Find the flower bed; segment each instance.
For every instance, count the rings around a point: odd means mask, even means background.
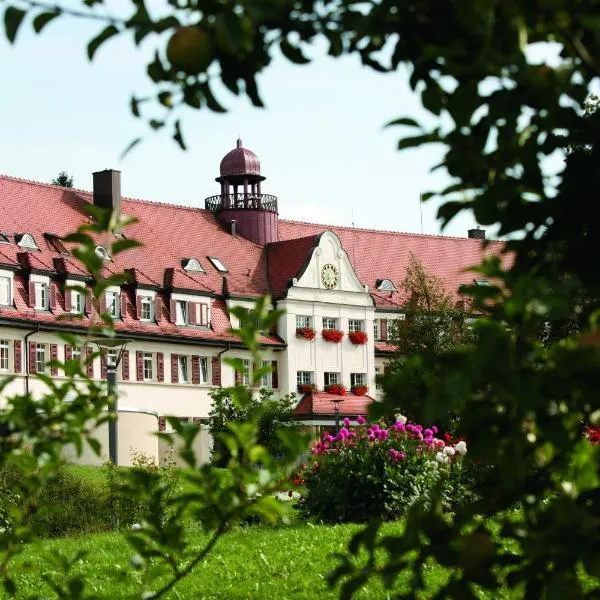
[[[311,327],[300,327],[296,329],[296,336],[304,338],[311,341],[315,339],[316,335],[316,330]]]
[[[298,391],[301,393],[306,393],[317,392],[318,390],[315,384],[309,383],[311,384],[299,384],[298,387]]]
[[[339,343],[342,341],[344,334],[342,331],[335,329],[322,329],[322,336],[326,341],[334,343]]]
[[[327,386],[326,385],[325,391],[330,394],[342,396],[346,395],[347,392],[346,387],[340,384],[332,384]]]
[[[365,386],[353,386],[351,390],[353,394],[357,396],[361,396],[365,395],[368,391],[368,388]]]
[[[352,344],[357,345],[362,345],[366,344],[368,340],[368,336],[366,332],[360,331],[355,331],[348,334],[350,340]]]

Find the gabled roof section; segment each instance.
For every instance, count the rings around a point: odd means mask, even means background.
[[[373,398],[365,395],[359,396],[351,394],[343,397],[340,403],[340,396],[333,395],[323,392],[313,392],[305,394],[296,407],[294,411],[294,417],[298,419],[303,418],[311,418],[335,415],[335,407],[334,400],[339,401],[339,413],[342,416],[353,416],[366,415]]]

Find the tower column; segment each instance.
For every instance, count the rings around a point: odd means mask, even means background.
[[[247,200],[248,196],[248,179],[246,178],[244,178],[244,199]]]

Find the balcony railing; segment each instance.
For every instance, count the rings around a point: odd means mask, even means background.
[[[215,212],[226,209],[248,209],[263,210],[273,212],[277,212],[277,197],[269,194],[253,194],[249,193],[246,197],[243,192],[237,194],[215,195],[205,199],[205,209]]]

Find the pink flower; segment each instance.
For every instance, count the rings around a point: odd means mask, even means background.
[[[351,420],[347,417],[345,417],[343,421],[344,425],[347,427],[351,425]]]
[[[334,441],[334,437],[332,435],[328,434],[329,435],[326,435],[323,441],[327,443],[330,443]]]
[[[366,419],[361,415],[360,414],[357,418],[357,421],[358,425],[364,425],[362,424],[366,423]]]
[[[434,432],[433,431],[432,429],[428,428],[426,429],[425,429],[423,433],[424,433],[425,437],[432,437]]]
[[[437,426],[433,425],[431,428],[433,432],[433,434],[437,434],[438,432],[439,431]]]
[[[374,434],[372,433],[368,435],[368,441],[372,442],[376,439]]]
[[[444,441],[440,439],[436,439],[435,442],[437,448],[441,449],[445,447],[445,443]]]

